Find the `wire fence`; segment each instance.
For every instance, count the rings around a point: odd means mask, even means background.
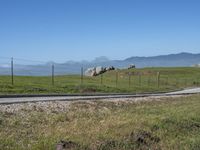
[[[141,88],[142,90],[147,92],[156,89],[171,90],[169,89],[188,87],[199,86],[200,82],[199,73],[193,74],[187,75],[189,74],[170,74],[165,71],[165,72],[149,68],[145,70],[139,69],[121,70],[117,69],[97,76],[91,77],[84,75],[87,68],[82,66],[83,67],[77,66],[75,71],[69,66],[65,64],[58,64],[51,62],[47,63],[40,61],[29,60],[16,58],[12,58],[0,57],[0,85],[5,86],[5,85],[22,86],[39,86],[43,87],[47,86],[49,87],[59,86],[63,88],[71,86],[81,86],[85,85],[98,87],[99,86],[110,87],[120,89],[128,89],[133,90],[137,89],[140,93]]]

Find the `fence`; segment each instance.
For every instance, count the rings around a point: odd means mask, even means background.
[[[28,88],[30,93],[31,91],[40,88],[41,92],[59,92],[60,89],[62,93],[63,92],[77,92],[75,88],[87,87],[87,90],[82,92],[120,92],[118,91],[140,92],[163,91],[176,89],[190,86],[199,86],[200,81],[199,79],[200,75],[198,70],[193,74],[189,74],[175,73],[169,74],[170,70],[166,71],[167,69],[152,68],[142,69],[118,70],[110,71],[104,74],[100,74],[99,76],[91,77],[84,76],[84,72],[88,66],[76,66],[77,70],[76,70],[69,65],[63,64],[49,63],[45,63],[40,61],[24,60],[25,59],[2,58],[1,57],[0,65],[0,84],[1,92],[16,92],[18,91],[12,91],[12,89],[23,87],[26,92]],[[12,85],[13,86],[8,88],[8,85]],[[23,90],[19,91],[19,92],[23,92]],[[71,69],[72,73],[69,72]]]

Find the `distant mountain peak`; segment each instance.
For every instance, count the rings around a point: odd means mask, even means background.
[[[166,57],[164,58],[171,57],[178,57],[176,58],[181,57],[187,57],[196,56],[200,55],[200,54],[196,54],[186,52],[182,52],[174,54],[162,55],[153,56],[145,57],[143,56],[139,57],[141,56],[136,56],[130,57],[124,60],[127,61],[134,59],[145,59],[158,58],[162,58]]]
[[[97,57],[92,61],[95,62],[105,62],[109,61],[109,58],[105,56],[99,56],[101,57]]]
[[[56,62],[55,69],[57,75],[70,74],[80,74],[80,71],[82,67],[85,69],[92,67],[101,66],[113,66],[116,68],[126,68],[131,64],[135,64],[137,68],[150,67],[178,67],[193,66],[196,64],[200,64],[200,54],[195,54],[184,52],[180,52],[182,53],[174,54],[164,55],[145,57],[131,57],[124,60],[110,60],[106,57],[104,56],[98,57],[92,61],[70,61],[61,64]],[[45,64],[39,65],[27,65],[23,64],[23,65],[16,64],[14,65],[15,67],[14,71],[15,75],[35,75],[33,76],[42,75],[51,75],[51,68],[48,64],[52,64],[55,62],[50,62]],[[2,75],[6,75],[10,74],[10,64],[6,65],[2,64],[0,64],[0,74]]]

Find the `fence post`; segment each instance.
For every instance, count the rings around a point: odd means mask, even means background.
[[[116,71],[116,86],[117,88],[118,80],[118,71]]]
[[[139,86],[141,86],[141,73],[139,73]]]
[[[81,86],[83,83],[83,67],[81,67]]]
[[[103,83],[103,72],[101,75],[101,86]]]
[[[176,86],[178,86],[178,78],[176,78]]]
[[[168,76],[166,79],[166,84],[168,87]]]
[[[11,59],[11,82],[13,86],[14,84],[14,73],[13,68],[14,70],[14,66],[13,63],[14,65],[13,60],[13,56]]]
[[[148,86],[150,86],[150,76],[148,76]]]
[[[185,79],[185,87],[187,87],[187,79]]]
[[[129,87],[130,89],[131,81],[131,73],[129,71],[128,75],[129,79]]]
[[[52,64],[52,84],[54,87],[54,64]]]
[[[159,89],[160,86],[160,72],[157,72],[157,85]]]
[[[196,80],[196,84],[198,87],[199,84],[198,77]]]

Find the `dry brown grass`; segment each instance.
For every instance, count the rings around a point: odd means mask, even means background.
[[[46,102],[6,105],[0,105],[0,149],[55,149],[56,144],[61,140],[67,141],[68,145],[71,141],[71,148],[74,149],[154,149],[200,149],[200,95],[195,96],[183,97],[168,97],[156,99],[152,97],[150,102],[144,99],[144,98],[135,102],[131,98],[127,101],[114,100],[106,101],[95,101],[63,102]]]

